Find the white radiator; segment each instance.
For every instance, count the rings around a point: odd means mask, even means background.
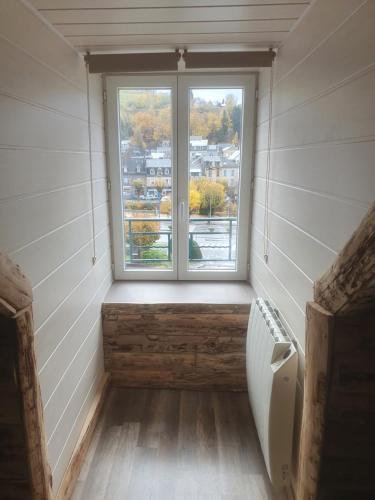
[[[266,465],[273,486],[277,489],[288,485],[290,478],[290,473],[292,446],[297,366],[297,352],[281,323],[276,312],[267,301],[257,297],[252,303],[247,335],[246,356],[247,378],[250,403]]]

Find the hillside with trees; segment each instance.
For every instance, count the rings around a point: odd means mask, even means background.
[[[170,91],[166,90],[127,89],[126,91],[120,91],[120,127],[122,140],[130,140],[132,144],[141,149],[155,149],[163,141],[171,139],[171,100]],[[200,136],[208,139],[208,144],[229,143],[238,143],[241,135],[241,118],[242,108],[233,94],[227,94],[222,102],[207,100],[195,96],[191,93],[190,136]]]

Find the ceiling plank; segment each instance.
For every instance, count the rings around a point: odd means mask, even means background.
[[[76,50],[84,54],[89,50],[91,54],[109,54],[124,53],[167,52],[175,48],[175,46],[170,44],[161,44],[159,45],[151,44],[145,45],[133,45],[125,47],[124,45],[107,45],[103,46],[99,45],[92,45],[88,47],[84,45],[80,46],[80,45],[75,46]],[[235,51],[258,50],[263,50],[271,45],[265,42],[255,42],[247,43],[237,43],[227,44],[223,43],[199,44],[189,43],[185,48],[198,51],[204,50],[207,51]],[[277,48],[281,45],[276,42],[272,44],[273,48]]]
[[[93,36],[81,37],[66,37],[74,46],[89,48],[93,46],[105,48],[107,46],[129,47],[134,46],[143,46],[147,45],[154,46],[162,45],[169,48],[182,47],[190,46],[190,44],[229,44],[246,43],[250,44],[254,42],[262,43],[263,46],[276,46],[287,37],[287,33],[233,33],[225,34],[219,33],[217,34],[171,35],[146,35],[124,36],[107,36],[97,37]]]
[[[110,36],[125,35],[154,34],[175,34],[225,33],[284,32],[289,32],[294,22],[293,20],[259,20],[255,21],[232,21],[208,23],[204,22],[178,23],[151,23],[129,24],[125,23],[121,24],[80,24],[54,25],[64,36],[81,36],[94,35],[99,36],[106,35]]]
[[[287,4],[281,5],[214,7],[176,8],[150,8],[120,9],[56,10],[42,10],[41,13],[45,17],[53,24],[92,23],[130,23],[181,22],[204,21],[208,22],[238,20],[273,19],[296,19],[302,14],[305,9],[306,5],[296,5]]]
[[[201,0],[171,0],[31,0],[31,3],[38,9],[48,10],[61,9],[79,9],[118,8],[155,8],[166,7],[177,8],[181,7],[212,6],[253,5],[267,5],[272,4],[276,5],[283,4],[299,4],[307,6],[311,0]]]

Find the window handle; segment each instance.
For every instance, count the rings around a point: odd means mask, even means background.
[[[183,200],[181,200],[179,206],[180,204],[179,209],[180,219],[180,223],[184,222],[185,218],[185,201]]]

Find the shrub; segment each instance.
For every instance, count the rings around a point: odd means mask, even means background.
[[[171,213],[171,201],[169,197],[168,199],[161,201],[160,206],[160,213],[164,214],[165,215],[170,215]]]
[[[125,203],[125,209],[132,210],[154,210],[154,206],[153,204],[149,202],[141,201],[127,200]]]
[[[168,256],[166,251],[161,249],[160,249],[150,248],[152,249],[144,250],[142,253],[142,259],[154,260],[156,261],[163,260],[167,259]]]
[[[202,252],[198,244],[194,239],[191,244],[189,246],[189,259],[195,260],[202,259],[203,257]]]

